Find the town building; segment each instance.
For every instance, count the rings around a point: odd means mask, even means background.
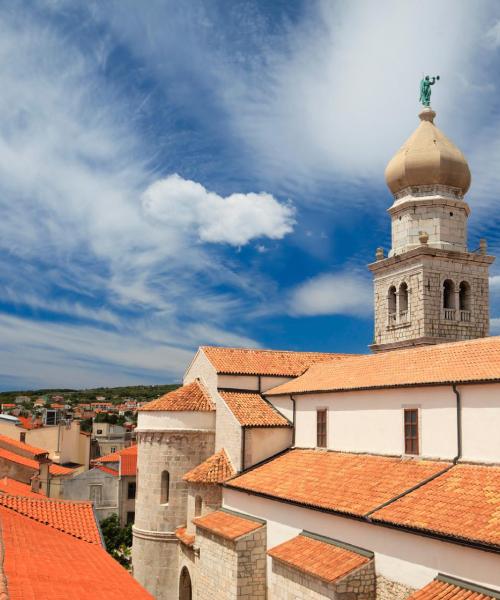
[[[93,445],[91,458],[93,459],[117,452],[131,445],[133,441],[133,434],[124,427],[120,425],[103,422],[94,421],[92,428],[92,439]]]
[[[113,514],[117,514],[122,525],[133,523],[135,515],[136,482],[137,460],[137,446],[133,445],[118,452],[101,457],[92,461],[92,468],[65,481],[63,495],[64,499],[81,500],[89,500],[93,502],[95,511],[99,521]]]
[[[394,202],[389,211],[392,222],[392,247],[387,258],[381,248],[370,266],[374,279],[375,327],[373,354],[356,355],[201,347],[187,368],[181,388],[143,406],[138,415],[137,437],[138,447],[137,492],[133,548],[133,576],[159,600],[280,600],[291,599],[386,600],[455,598],[500,599],[500,337],[489,337],[488,269],[493,260],[482,241],[477,252],[468,250],[466,230],[470,209],[464,198],[471,180],[466,158],[434,125],[435,113],[428,107],[421,112],[419,127],[387,166],[386,177]]]

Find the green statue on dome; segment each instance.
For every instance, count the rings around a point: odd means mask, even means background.
[[[430,106],[431,90],[431,86],[435,84],[440,78],[438,74],[438,76],[434,77],[425,76],[420,83],[420,97],[419,101],[421,102],[423,106],[428,107]]]

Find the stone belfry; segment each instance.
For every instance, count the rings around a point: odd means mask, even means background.
[[[377,250],[376,261],[369,266],[374,278],[375,322],[374,340],[371,349],[376,352],[405,347],[487,337],[489,329],[489,299],[488,270],[495,257],[487,255],[486,242],[482,239],[478,250],[469,251],[467,245],[467,220],[471,210],[464,197],[470,186],[470,171],[464,155],[434,124],[436,114],[428,105],[419,113],[420,125],[388,163],[385,173],[386,181],[395,201],[388,210],[392,223],[392,246],[387,258],[381,248]]]

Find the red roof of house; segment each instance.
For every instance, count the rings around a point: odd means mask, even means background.
[[[69,475],[75,472],[76,470],[75,468],[71,468],[65,467],[56,463],[52,463],[49,467],[49,471],[51,475],[58,476],[62,476]]]
[[[102,463],[120,463],[120,472],[122,476],[132,476],[136,475],[137,469],[137,445],[133,445],[116,452],[97,458],[92,461],[97,467]]]
[[[290,427],[291,425],[289,421],[270,404],[264,400],[260,394],[252,392],[231,391],[219,390],[219,393],[224,400],[226,404],[238,421],[241,426],[248,427]]]
[[[143,405],[139,410],[142,411],[201,411],[206,412],[215,410],[215,406],[208,392],[200,381],[196,380],[191,383],[180,387],[164,395],[157,399]]]
[[[36,460],[18,454],[0,447],[0,458],[28,467],[38,472],[40,469],[40,463]],[[52,462],[49,466],[49,471],[52,476],[60,476],[69,475],[75,472],[75,469],[68,468]]]
[[[221,449],[213,455],[208,458],[202,463],[188,472],[183,476],[183,480],[193,483],[215,484],[224,482],[234,475],[235,471],[226,453],[225,449]]]
[[[193,523],[202,530],[205,530],[220,536],[228,540],[234,541],[241,537],[250,533],[262,527],[263,523],[255,520],[221,510],[207,514],[207,515],[193,519]]]
[[[101,545],[101,539],[91,502],[79,502],[58,500],[41,497],[36,498],[16,495],[0,494],[0,506],[7,508],[46,525],[87,542]]]
[[[293,394],[319,392],[368,389],[404,386],[433,385],[466,382],[500,381],[500,336],[473,340],[434,345],[367,355],[361,355],[311,366],[302,376],[267,391],[265,395]]]
[[[496,592],[464,581],[458,580],[440,575],[434,580],[422,589],[418,590],[408,597],[408,600],[491,600],[500,598],[500,592]]]
[[[175,534],[177,538],[178,539],[184,544],[190,547],[193,547],[195,540],[195,535],[192,535],[187,533],[187,528],[185,527],[180,527],[176,529]]]
[[[420,488],[373,514],[373,520],[397,524],[415,529],[444,534],[455,538],[476,541],[493,545],[500,548],[500,467],[458,464],[449,471]]]
[[[21,426],[26,430],[30,430],[41,427],[41,423],[34,423],[32,418],[30,417],[18,416],[19,421],[21,422]]]
[[[71,531],[65,532],[31,518],[18,511],[0,505],[0,516],[2,524],[0,542],[5,552],[2,567],[3,573],[0,577],[6,584],[10,600],[66,599],[77,600],[87,600],[90,594],[93,600],[153,600],[152,596],[142,588],[124,568],[106,552],[97,540],[90,543],[71,535]],[[57,557],[57,569],[54,568],[54,557]]]
[[[329,583],[335,582],[347,575],[352,571],[366,564],[370,561],[369,557],[337,545],[331,541],[324,541],[308,535],[301,534],[269,550],[268,555],[300,571]]]
[[[108,467],[104,465],[97,464],[93,466],[95,467],[94,468],[101,470],[103,472],[111,475],[117,477],[119,476],[119,471]]]
[[[403,460],[399,458],[304,449],[293,449],[260,466],[256,467],[229,481],[225,485],[232,488],[251,491],[279,499],[290,500],[302,505],[322,508],[351,515],[362,516],[389,500],[447,467],[447,463],[419,460]]]
[[[24,452],[34,458],[40,457],[44,455],[48,455],[48,450],[32,446],[23,442],[17,440],[4,435],[0,435],[0,444],[3,446],[10,446],[13,450],[11,451],[20,450]]]
[[[38,498],[46,496],[42,491],[38,492],[33,492],[29,484],[23,483],[7,477],[0,478],[0,491],[12,495],[18,495]]]
[[[301,374],[314,363],[341,359],[353,355],[333,353],[305,352],[300,352],[276,350],[268,350],[203,346],[201,349],[219,374],[239,374],[295,377]]]

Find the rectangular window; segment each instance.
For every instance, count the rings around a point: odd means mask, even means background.
[[[21,432],[20,435],[20,441],[24,443],[26,442],[26,434],[25,432]]]
[[[317,447],[325,448],[327,444],[327,409],[322,409],[317,411]]]
[[[418,409],[404,409],[404,424],[405,446],[405,453],[415,455],[419,454],[419,442],[418,419]]]
[[[100,506],[102,503],[102,486],[100,485],[90,485],[89,488],[89,498],[93,503],[94,501],[95,506]]]
[[[128,499],[135,499],[136,495],[136,482],[129,482],[128,485]]]
[[[134,524],[135,518],[135,512],[131,511],[132,512],[127,512],[127,524]]]

